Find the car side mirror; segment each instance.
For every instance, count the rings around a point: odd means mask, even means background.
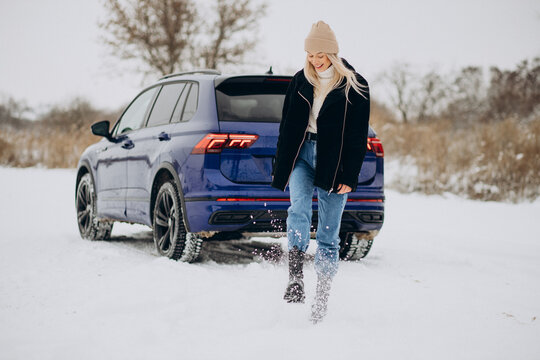
[[[92,132],[93,134],[98,136],[102,136],[106,138],[110,141],[114,141],[109,131],[110,122],[108,120],[104,120],[99,122],[98,122],[91,125]]]

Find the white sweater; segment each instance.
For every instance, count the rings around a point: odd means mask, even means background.
[[[314,98],[313,104],[311,110],[309,117],[309,123],[307,131],[313,133],[317,133],[317,127],[316,120],[325,98],[328,91],[321,91],[323,96],[320,95]],[[329,68],[322,72],[318,73],[321,88],[326,88],[329,84],[334,75],[334,69],[332,65]]]

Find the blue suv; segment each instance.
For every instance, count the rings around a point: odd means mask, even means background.
[[[292,77],[272,75],[222,75],[213,69],[167,75],[138,94],[110,130],[109,120],[92,124],[92,132],[104,138],[84,151],[78,164],[75,199],[78,225],[82,238],[94,240],[108,240],[115,221],[145,224],[152,227],[156,248],[161,255],[187,262],[194,261],[198,256],[203,240],[229,239],[254,236],[286,236],[287,209],[290,204],[288,191],[282,192],[270,186],[272,170],[284,97]],[[370,128],[367,153],[359,178],[357,191],[349,194],[340,229],[342,259],[359,259],[368,254],[375,236],[382,227],[384,217],[383,146]],[[313,236],[317,226],[317,200],[314,193]]]

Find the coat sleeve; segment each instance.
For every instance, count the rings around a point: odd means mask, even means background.
[[[281,137],[282,130],[286,119],[286,117],[287,113],[293,98],[293,95],[295,91],[296,85],[296,80],[297,76],[295,76],[291,81],[288,86],[285,98],[283,105],[281,123],[280,121],[279,133]]]
[[[285,98],[283,105],[281,121],[280,122],[278,139],[276,149],[276,154],[273,161],[272,172],[272,176],[274,175],[275,167],[275,161],[277,161],[278,156],[281,142],[283,137],[283,130],[287,117],[287,113],[289,108],[292,101],[296,86],[296,80],[297,76],[294,76],[288,86]]]
[[[367,82],[363,77],[359,76],[360,83],[366,86],[363,92],[363,96],[357,93],[352,88],[350,91],[350,97],[351,103],[348,104],[347,115],[345,123],[343,151],[342,156],[342,173],[340,182],[351,187],[352,191],[356,191],[358,180],[358,176],[360,172],[367,149],[367,143],[370,111],[369,88]]]

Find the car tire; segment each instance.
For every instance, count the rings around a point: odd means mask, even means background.
[[[165,181],[160,187],[155,202],[153,214],[153,237],[158,253],[171,259],[186,262],[193,262],[198,258],[202,244],[202,239],[197,238],[195,234],[188,232],[185,227],[180,199],[178,191],[175,185],[172,181]]]
[[[90,174],[86,172],[80,179],[77,185],[76,200],[76,205],[77,221],[81,237],[88,240],[109,240],[114,222],[110,221],[101,220],[97,218],[96,195],[93,181]]]
[[[345,232],[339,234],[341,240],[340,245],[340,260],[350,261],[359,260],[365,257],[369,252],[372,246],[373,238],[370,238],[369,233],[359,233]]]

